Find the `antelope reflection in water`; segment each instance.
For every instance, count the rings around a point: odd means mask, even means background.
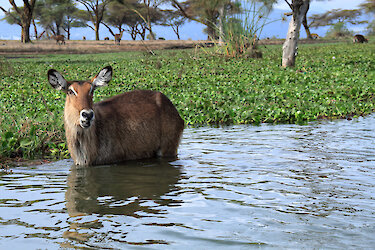
[[[140,218],[145,217],[158,216],[165,213],[163,207],[168,206],[177,206],[183,202],[174,198],[176,196],[161,197],[179,189],[176,185],[180,178],[181,172],[180,168],[173,166],[166,160],[160,159],[156,160],[146,160],[142,162],[129,162],[124,165],[100,166],[91,167],[85,166],[72,166],[70,173],[67,178],[67,184],[68,188],[65,194],[66,206],[69,217],[68,222],[70,225],[69,229],[63,233],[62,237],[80,242],[87,242],[92,237],[97,235],[97,229],[103,228],[105,223],[109,220],[117,226],[128,226],[132,218]]]
[[[70,173],[67,179],[68,188],[65,195],[66,199],[66,206],[70,216],[75,216],[79,214],[105,214],[122,215],[138,217],[137,212],[142,211],[148,214],[158,214],[161,209],[143,204],[150,200],[158,204],[162,203],[165,206],[176,205],[182,202],[178,200],[160,198],[162,196],[178,189],[176,185],[180,177],[181,172],[179,168],[171,165],[165,160],[159,160],[127,163],[126,165],[89,167],[72,166]]]

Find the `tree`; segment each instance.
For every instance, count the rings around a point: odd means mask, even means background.
[[[70,36],[70,29],[72,26],[75,19],[73,16],[76,11],[78,11],[74,4],[71,0],[39,0],[35,8],[35,14],[36,18],[39,22],[38,23],[44,28],[47,33],[51,33],[54,35],[60,35],[63,31],[67,32],[68,38],[69,40]]]
[[[111,26],[117,28],[119,34],[123,31],[128,32],[131,36],[134,41],[138,34],[143,41],[146,37],[146,33],[150,26],[152,32],[152,28],[151,24],[154,23],[160,22],[161,18],[161,12],[155,8],[146,9],[144,3],[136,0],[124,0],[118,2],[114,1],[109,4],[102,23],[107,27],[110,33],[114,36],[116,32],[112,30]]]
[[[127,29],[124,30],[128,33],[129,33],[133,40],[136,40],[137,35],[139,35],[143,41],[144,40],[145,40],[147,28],[145,27],[147,26],[145,22],[136,12],[132,11],[128,13],[126,20]]]
[[[365,10],[366,13],[371,13],[375,14],[375,0],[366,0],[364,3],[360,4],[361,9]]]
[[[367,34],[373,36],[375,35],[375,20],[374,20],[368,24],[367,29]]]
[[[146,24],[146,28],[149,32],[150,38],[150,40],[155,40],[155,34],[152,29],[152,24],[155,23],[161,23],[162,19],[162,14],[158,8],[160,4],[161,4],[168,1],[165,0],[141,0],[141,4],[144,9],[144,10],[143,14],[135,10],[145,22]]]
[[[292,16],[289,25],[288,31],[285,42],[284,41],[283,48],[282,63],[282,67],[295,67],[295,61],[297,54],[297,49],[298,43],[301,24],[304,17],[308,10],[308,7],[310,3],[310,0],[292,0],[291,3],[286,0],[284,1],[288,4],[292,11]]]
[[[172,29],[176,35],[178,40],[180,40],[180,34],[179,30],[180,26],[184,24],[186,22],[187,18],[184,16],[178,11],[169,10],[165,10],[163,11],[164,17],[164,21],[162,24],[163,26],[167,26],[172,28]]]
[[[0,6],[0,7],[5,13],[5,17],[1,20],[5,20],[7,23],[12,25],[15,24],[20,25],[18,26],[22,27],[21,20],[21,19],[14,10],[11,10],[7,11]]]
[[[14,0],[9,0],[10,4],[12,5],[13,11],[7,11],[2,7],[0,5],[0,9],[7,15],[5,16],[11,16],[15,21],[15,23],[19,24],[21,27],[21,42],[26,43],[31,42],[30,35],[30,28],[33,16],[34,7],[35,7],[36,0],[23,0],[24,5],[23,8],[17,6]]]
[[[104,17],[104,13],[106,9],[106,6],[113,0],[75,0],[79,3],[80,3],[85,6],[85,7],[87,11],[87,15],[88,19],[92,22],[93,26],[87,25],[90,28],[95,31],[95,39],[99,41],[99,31],[100,23],[102,23]]]
[[[357,20],[362,14],[360,9],[349,10],[335,9],[326,12],[322,14],[318,14],[314,15],[310,18],[311,22],[310,26],[312,27],[331,26],[327,34],[328,36],[339,37],[349,35],[352,33],[346,28],[346,23],[350,23],[354,25],[366,23],[368,22],[366,21]]]
[[[172,6],[179,10],[185,17],[203,24],[207,27],[205,31],[208,35],[208,39],[215,39],[219,38],[219,32],[222,28],[222,25],[220,25],[220,20],[224,18],[223,16],[225,12],[234,12],[240,10],[233,7],[239,5],[234,2],[230,0],[188,0],[184,2],[180,3],[175,0],[171,0]]]
[[[307,15],[310,5],[310,3],[308,3],[307,10],[304,16],[302,22],[302,26],[303,24],[306,34],[307,38],[310,39],[314,39],[311,34],[310,30],[311,24],[309,26],[307,19]],[[323,0],[318,0],[321,1],[325,1]]]
[[[305,30],[307,38],[309,39],[313,39],[313,38],[310,31],[310,27],[307,22],[307,15],[310,5],[310,1],[307,5],[307,9],[304,15],[302,22],[302,24]]]
[[[308,23],[307,15],[310,5],[310,0],[307,7],[307,10],[304,16],[302,21],[302,25],[303,25],[308,39],[313,39],[312,35],[311,34],[310,29],[311,25],[309,24]],[[268,6],[268,8],[272,9],[274,4],[277,3],[277,0],[258,0],[256,1],[261,2],[267,6]],[[290,16],[292,15],[292,11],[291,13],[287,13],[284,15]],[[326,0],[315,0],[318,1],[328,1]]]
[[[70,31],[72,27],[84,27],[88,26],[86,24],[87,22],[81,18],[80,13],[82,11],[76,8],[71,12],[67,14],[62,27],[64,31],[65,31],[67,35],[67,39],[70,40]]]
[[[136,7],[134,5],[130,8],[123,2],[112,2],[110,3],[109,3],[102,22],[108,29],[113,36],[115,36],[115,32],[112,30],[110,26],[112,26],[118,29],[119,33],[120,33],[125,29],[122,27],[125,23],[126,25],[127,18],[130,16],[128,15],[134,13],[132,14],[137,15],[131,9]],[[134,3],[128,3],[132,5]]]
[[[371,14],[375,15],[375,0],[368,0],[366,1],[360,5],[360,8],[365,11],[365,13]],[[367,27],[369,35],[374,35],[375,33],[375,19],[373,19],[369,24]]]
[[[310,31],[311,24],[308,24],[307,14],[309,10],[310,4],[310,0],[309,3],[307,5],[307,9],[306,14],[305,12],[302,22],[302,26],[303,24],[306,34],[307,38],[310,39],[314,39]],[[287,13],[287,17],[289,15],[292,15],[292,13]],[[318,1],[328,1],[326,0],[315,0]]]
[[[222,50],[226,56],[235,57],[242,56],[254,58],[262,58],[262,53],[258,45],[258,41],[264,27],[266,25],[270,23],[268,16],[270,12],[270,7],[260,1],[241,1],[241,5],[236,7],[240,10],[238,13],[224,13],[225,18],[221,22],[223,23],[223,27],[220,31],[223,43],[219,43],[223,49]]]

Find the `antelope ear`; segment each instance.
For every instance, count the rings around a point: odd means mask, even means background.
[[[104,68],[92,79],[92,84],[94,88],[99,87],[106,86],[112,78],[112,67],[110,66],[108,66]]]
[[[68,84],[64,77],[57,71],[53,69],[50,69],[47,74],[48,76],[48,80],[52,87],[56,89],[57,90],[67,90],[67,86]]]

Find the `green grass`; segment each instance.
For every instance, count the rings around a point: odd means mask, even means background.
[[[127,91],[138,89],[149,89],[162,91],[171,99],[188,125],[284,123],[304,123],[322,118],[344,118],[369,114],[375,110],[375,44],[342,44],[306,45],[300,46],[296,68],[281,69],[281,46],[269,46],[263,49],[263,59],[248,59],[216,57],[203,52],[197,53],[193,50],[175,51],[157,51],[155,56],[146,55],[140,52],[82,55],[48,55],[29,58],[0,59],[0,154],[0,160],[8,157],[39,158],[68,158],[65,142],[63,123],[64,94],[51,88],[47,82],[47,69],[54,68],[61,72],[68,80],[79,79],[89,79],[105,66],[110,65],[114,67],[114,77],[109,87],[97,89],[95,97],[96,101]]]

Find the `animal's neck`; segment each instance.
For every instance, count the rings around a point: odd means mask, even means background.
[[[88,165],[92,164],[97,156],[97,144],[95,120],[92,125],[88,128],[83,129],[78,125],[70,121],[65,116],[65,123],[66,137],[69,150],[74,161],[76,165]]]

